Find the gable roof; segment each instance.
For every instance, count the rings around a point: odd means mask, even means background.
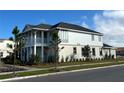
[[[87,32],[94,33],[102,35],[102,33],[98,32],[95,31],[81,26],[79,25],[72,24],[70,23],[60,22],[54,25],[45,24],[41,23],[43,24],[33,25],[27,24],[24,28],[22,32],[28,31],[28,30],[36,28],[43,29],[47,29],[45,30],[49,29],[58,28],[58,27],[66,29],[71,29],[78,30],[84,32],[82,31]]]
[[[113,47],[107,44],[103,43],[103,47],[111,47],[109,48]]]
[[[83,27],[79,25],[72,24],[70,23],[61,22],[57,24],[52,26],[52,28],[55,28],[59,27],[64,28],[77,30],[89,32],[100,34],[102,33],[98,32],[97,32],[93,30]]]
[[[33,25],[27,24],[23,30],[23,32],[30,29],[37,28],[45,29],[49,29],[53,26],[48,24],[43,24]]]

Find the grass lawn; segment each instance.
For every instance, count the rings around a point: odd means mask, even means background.
[[[79,66],[75,66],[63,68],[60,69],[59,67],[60,71],[67,71],[81,69],[91,68],[98,67],[108,66],[113,65],[124,64],[124,62],[104,62],[102,63],[98,63],[94,64],[96,63],[92,64],[89,64],[85,65],[87,64],[83,65],[83,64]],[[50,69],[46,70],[41,70],[33,71],[21,72],[17,72],[16,75],[17,77],[28,76],[42,74],[44,74],[56,72],[55,69]],[[7,74],[3,75],[0,75],[0,79],[3,79],[12,78],[12,74]]]

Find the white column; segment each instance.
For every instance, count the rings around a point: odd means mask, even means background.
[[[41,49],[41,53],[42,63],[44,60],[44,32],[42,30],[41,34],[42,40]]]
[[[30,40],[30,57],[32,54],[32,44],[33,46],[32,40],[33,42],[32,37],[32,32],[29,34],[31,35]]]
[[[37,37],[36,34],[37,34],[35,30],[34,35],[34,55],[36,55],[36,41]]]
[[[28,47],[26,48],[27,52],[27,62],[28,60],[29,51],[28,53]]]

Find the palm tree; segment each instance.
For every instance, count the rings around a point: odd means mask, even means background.
[[[15,64],[16,58],[17,46],[18,42],[19,30],[17,26],[15,26],[15,27],[12,31],[12,33],[14,37],[13,39],[15,43],[14,50],[14,56],[13,69],[13,74],[15,77]]]
[[[14,52],[14,56],[13,69],[13,73],[15,77],[15,64],[16,58],[23,44],[22,41],[23,39],[19,36],[20,32],[17,26],[16,25],[12,31],[12,33],[14,37],[13,38],[14,43],[15,41]]]
[[[54,57],[55,69],[57,69],[58,61],[59,57],[58,53],[60,50],[58,46],[59,43],[60,45],[61,41],[61,40],[58,35],[58,31],[55,31],[51,33],[51,38],[52,36],[51,41],[51,46],[54,51]],[[63,49],[62,47],[61,49]]]

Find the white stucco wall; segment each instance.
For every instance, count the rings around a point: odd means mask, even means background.
[[[81,45],[88,45],[99,46],[103,46],[102,37],[103,36],[95,35],[94,36],[94,41],[92,41],[92,37],[91,34],[82,33],[78,32],[66,31],[60,30],[59,32],[59,36],[61,40],[63,40],[63,36],[66,40],[67,41],[60,43],[63,44],[68,44]],[[101,41],[99,41],[99,37],[101,37]]]
[[[82,56],[82,52],[81,50],[85,45],[89,45],[91,49],[91,57],[94,58],[102,58],[102,56],[100,56],[100,49],[102,48],[103,44],[102,39],[102,35],[101,37],[101,41],[99,41],[99,35],[94,35],[94,41],[92,41],[92,37],[91,34],[81,33],[68,31],[64,31],[60,30],[59,33],[60,38],[62,41],[60,45],[59,44],[60,49],[62,47],[64,47],[64,49],[60,51],[59,55],[60,59],[59,57],[60,62],[63,56],[64,59],[66,59],[66,57],[71,57],[69,56],[73,55],[73,47],[76,47],[77,49],[77,54],[75,56],[76,59],[84,59],[84,56]],[[92,48],[95,48],[95,56],[92,55]]]

